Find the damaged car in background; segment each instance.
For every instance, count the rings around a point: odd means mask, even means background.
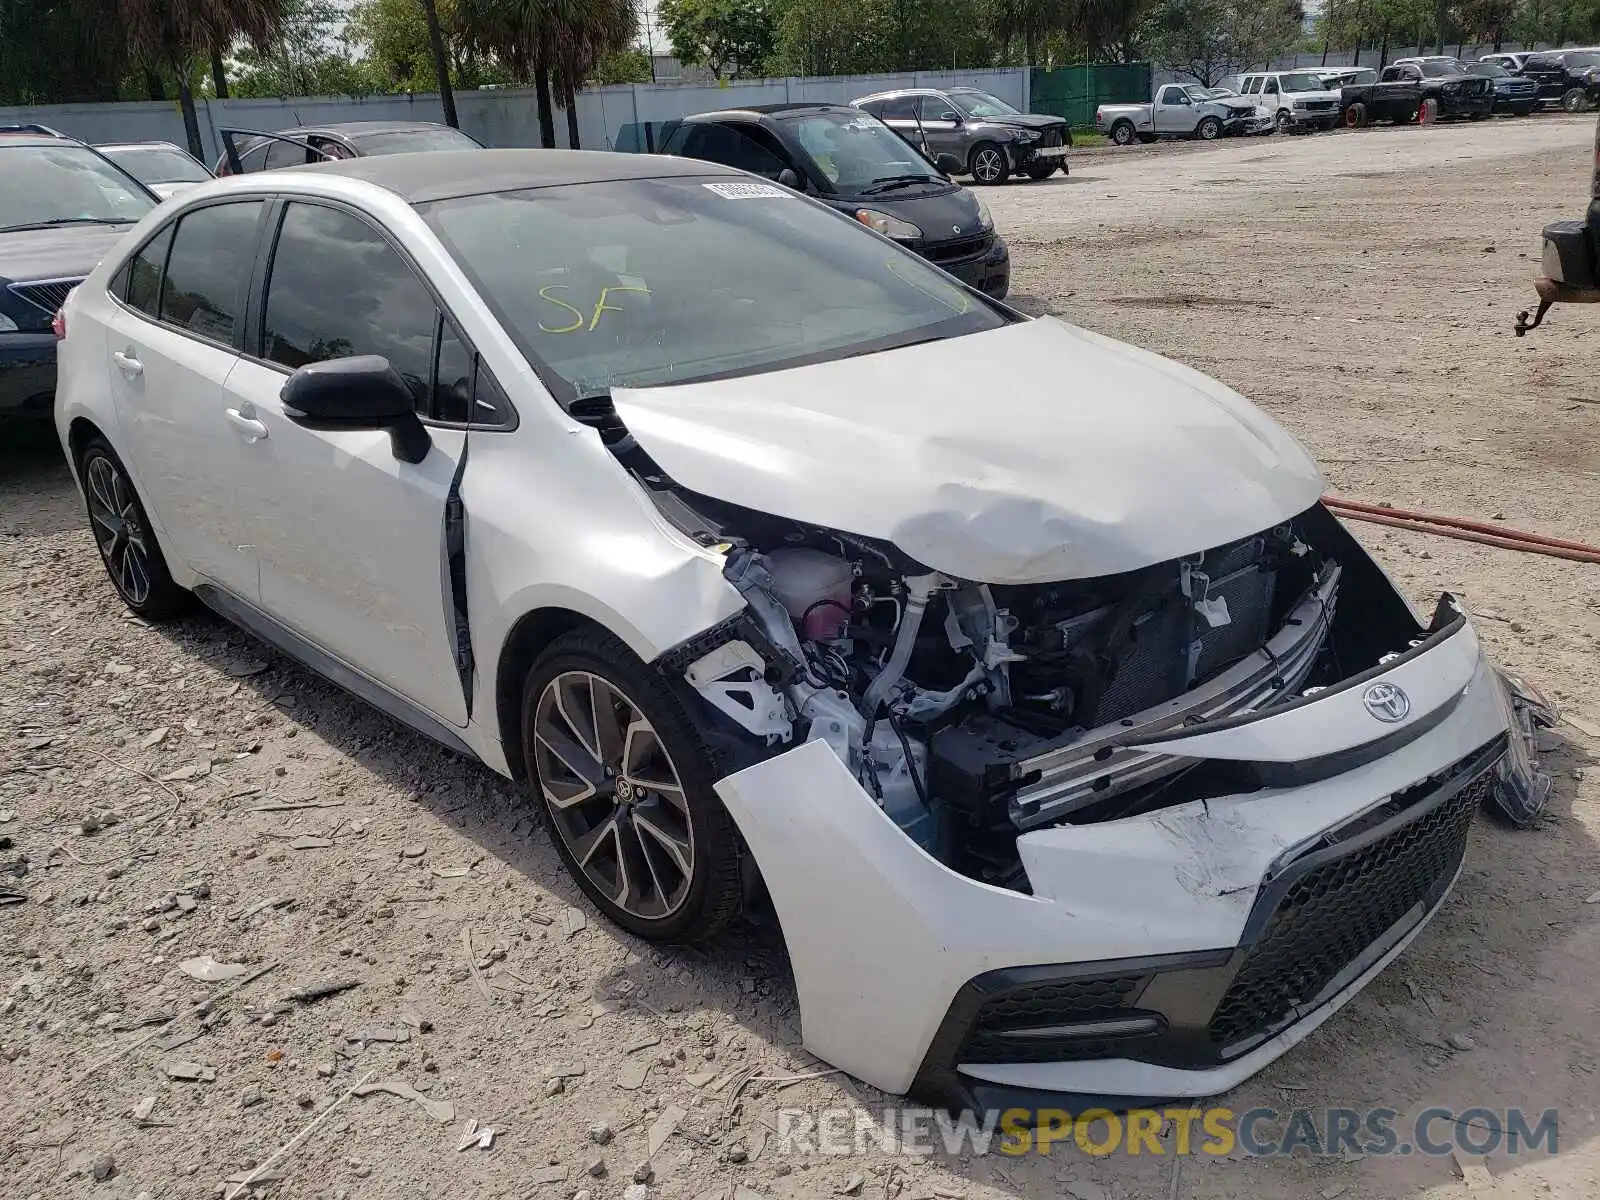
[[[1121,1101],[1216,1094],[1251,1075],[1324,1022],[1412,940],[1450,892],[1484,800],[1532,821],[1549,786],[1527,755],[1536,707],[1488,664],[1461,604],[1447,595],[1421,615],[1320,501],[1324,480],[1304,449],[1245,399],[1192,369],[1049,318],[1027,319],[849,218],[779,185],[699,161],[589,152],[481,151],[346,161],[201,185],[150,216],[66,303],[58,421],[113,583],[135,613],[169,615],[190,593],[414,727],[528,786],[567,868],[594,903],[628,932],[665,942],[709,939],[747,905],[771,902],[791,957],[807,1047],[876,1087],[956,1106],[1060,1105],[1064,1095]]]

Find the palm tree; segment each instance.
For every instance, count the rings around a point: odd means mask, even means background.
[[[458,128],[459,124],[436,0],[421,0],[428,32],[430,51],[437,80],[446,124],[453,128]]]
[[[542,146],[555,145],[552,86],[559,92],[567,117],[569,143],[576,149],[579,144],[574,95],[604,55],[631,43],[638,24],[633,0],[458,0],[457,17],[467,46],[496,56],[518,82],[534,82]]]
[[[196,56],[209,56],[214,47],[231,45],[240,36],[262,46],[276,33],[282,14],[281,0],[114,0],[112,18],[117,19],[126,35],[128,48],[137,59],[170,71],[177,81],[180,102],[190,153],[205,158],[191,85],[189,65]]]

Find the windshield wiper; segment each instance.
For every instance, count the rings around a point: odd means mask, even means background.
[[[0,228],[0,233],[34,230],[77,224],[122,225],[135,223],[138,218],[78,217],[59,217],[42,221],[25,223]]]
[[[940,183],[944,181],[938,177],[924,174],[905,174],[893,176],[882,177],[872,180],[872,185],[862,190],[859,195],[871,195],[886,191],[922,183]]]

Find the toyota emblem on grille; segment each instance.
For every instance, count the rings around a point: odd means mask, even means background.
[[[1395,684],[1380,682],[1369,685],[1362,698],[1368,713],[1381,722],[1396,723],[1404,719],[1410,711],[1410,701],[1405,692]]]

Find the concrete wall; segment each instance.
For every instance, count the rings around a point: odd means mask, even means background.
[[[870,93],[897,87],[967,85],[980,87],[1025,110],[1028,106],[1029,71],[1023,68],[740,81],[723,86],[689,86],[660,83],[587,89],[576,98],[580,142],[588,149],[611,149],[623,125],[647,121],[661,121],[737,105],[806,100],[842,102]],[[208,161],[215,162],[222,152],[218,128],[241,128],[271,131],[326,122],[409,119],[443,121],[442,107],[436,94],[390,96],[201,101],[197,105]],[[183,123],[175,101],[0,108],[0,124],[37,122],[90,142],[164,140],[185,145]],[[532,90],[458,91],[456,101],[462,128],[490,146],[523,147],[539,145],[535,96]],[[565,113],[556,110],[557,144],[566,145]]]

